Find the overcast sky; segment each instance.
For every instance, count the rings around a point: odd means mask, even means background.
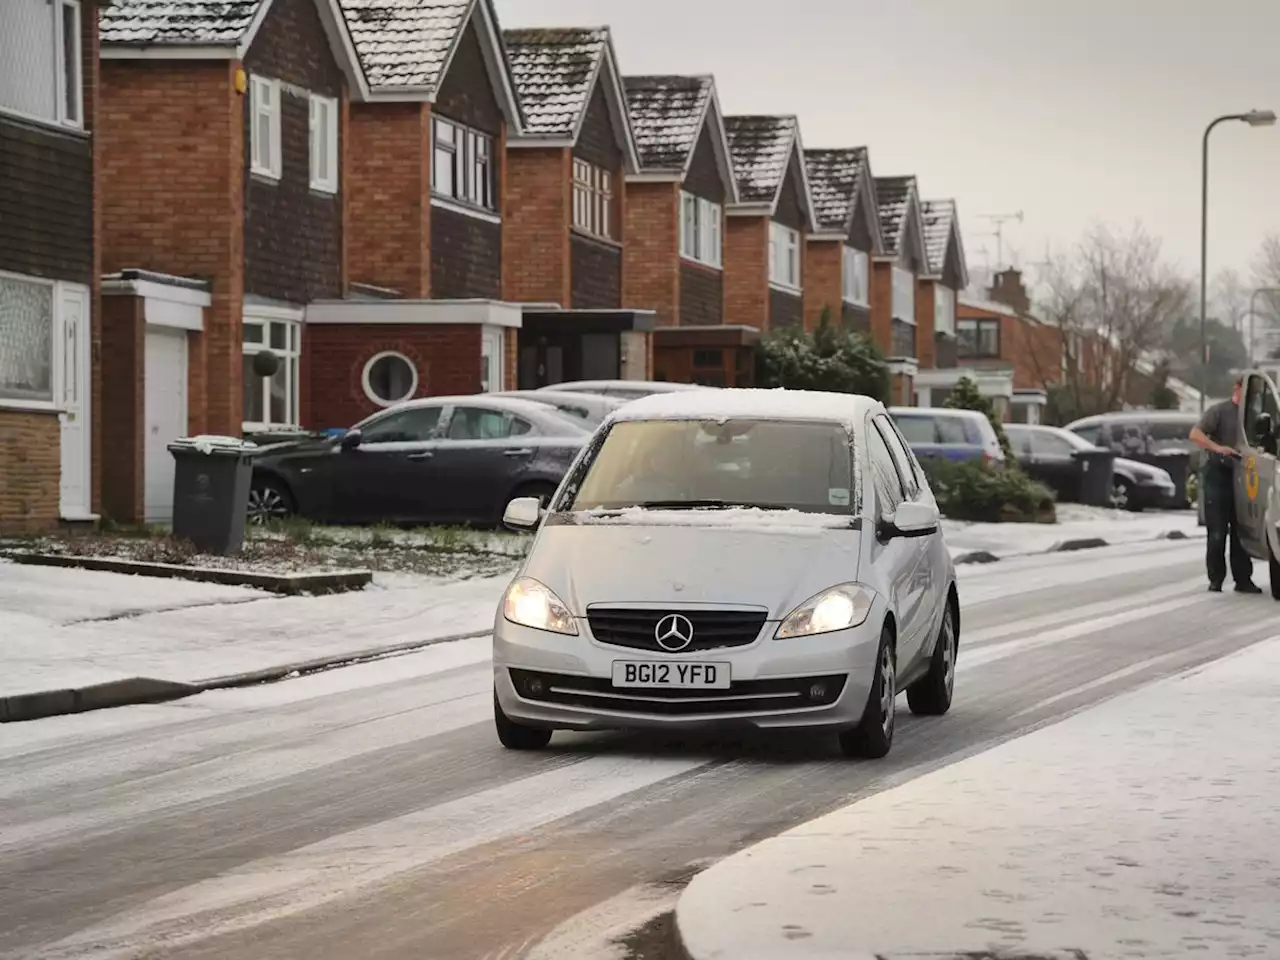
[[[925,198],[955,197],[959,204],[969,260],[978,268],[997,257],[989,215],[1025,212],[1025,221],[1005,225],[1005,260],[1042,261],[1047,243],[1062,247],[1099,220],[1127,227],[1136,217],[1163,240],[1167,253],[1190,273],[1199,269],[1200,139],[1205,125],[1217,115],[1264,107],[1280,111],[1280,1],[1267,0],[787,0],[782,4],[711,0],[496,0],[503,26],[611,25],[623,73],[714,73],[726,113],[798,113],[806,146],[869,146],[876,175],[916,174]],[[1280,232],[1280,129],[1223,124],[1211,140],[1209,273],[1231,265],[1247,273],[1264,234]]]

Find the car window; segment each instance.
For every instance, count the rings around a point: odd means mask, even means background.
[[[1061,457],[1071,457],[1074,447],[1065,439],[1047,431],[1039,430],[1037,431],[1029,431],[1031,449],[1032,453],[1038,456]]]
[[[900,431],[908,444],[933,444],[937,442],[937,434],[933,417],[916,415],[897,415],[894,419]]]
[[[936,442],[947,444],[968,444],[974,442],[966,435],[964,418],[952,416],[940,416],[935,419],[937,438]]]
[[[438,406],[412,408],[389,413],[360,427],[362,444],[377,443],[413,442],[431,440],[438,426],[441,410]]]
[[[1028,455],[1032,452],[1031,439],[1032,431],[1020,429],[1006,425],[1005,432],[1015,455]]]
[[[511,435],[514,419],[505,412],[473,407],[460,406],[455,408],[449,422],[447,437],[452,440],[478,440],[501,439]],[[526,421],[525,426],[526,433],[529,426]]]
[[[1257,424],[1259,416],[1263,413],[1269,414],[1274,424],[1280,416],[1277,411],[1274,395],[1263,376],[1253,375],[1248,378],[1244,401],[1244,413],[1245,439],[1248,444],[1256,446],[1260,440]]]
[[[534,432],[534,428],[531,423],[517,416],[511,416],[508,421],[508,436],[518,436],[527,435]]]
[[[914,471],[911,460],[904,446],[886,417],[878,415],[875,419],[875,424],[881,433],[882,437],[889,449],[901,479],[906,499],[914,499],[919,491],[919,483]]]
[[[1101,426],[1095,424],[1073,428],[1072,432],[1079,436],[1090,443],[1096,445],[1102,445]]]
[[[574,491],[565,509],[577,511],[661,505],[665,509],[751,506],[848,515],[857,510],[849,435],[842,426],[832,423],[737,418],[726,420],[640,420],[615,423],[592,447],[566,489]]]
[[[878,430],[872,429],[867,432],[868,461],[877,495],[877,509],[882,513],[891,512],[905,499],[899,475],[888,446]]]
[[[1152,451],[1175,450],[1190,450],[1192,446],[1189,437],[1190,430],[1196,423],[1196,418],[1172,419],[1155,420],[1148,424],[1148,434]]]

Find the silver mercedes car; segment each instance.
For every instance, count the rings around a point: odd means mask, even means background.
[[[943,715],[952,702],[960,619],[955,576],[928,481],[880,403],[865,397],[800,391],[734,389],[660,394],[634,401],[611,414],[584,448],[545,510],[533,499],[512,500],[504,516],[508,527],[538,531],[525,562],[505,593],[496,614],[493,647],[495,721],[499,740],[510,749],[546,747],[554,731],[648,727],[673,730],[707,727],[788,728],[835,734],[847,756],[882,757],[893,743],[896,695],[904,689],[914,713]]]

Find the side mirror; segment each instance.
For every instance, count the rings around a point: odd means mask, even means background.
[[[924,537],[937,532],[940,524],[940,513],[936,506],[915,502],[905,502],[898,505],[896,510],[882,519],[879,533],[882,541],[898,537]]]
[[[504,525],[514,530],[529,530],[535,528],[541,520],[542,512],[540,500],[535,497],[522,497],[511,500],[506,507],[503,518]]]
[[[350,450],[354,449],[360,445],[362,441],[362,434],[360,430],[356,429],[350,429],[341,437],[340,446],[342,450]]]

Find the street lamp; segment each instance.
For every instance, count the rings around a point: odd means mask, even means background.
[[[1257,313],[1256,306],[1256,299],[1261,294],[1268,294],[1273,296],[1280,293],[1280,287],[1261,287],[1253,290],[1250,298],[1249,323],[1248,362],[1249,367],[1253,367],[1254,322]]]
[[[1254,109],[1244,113],[1224,115],[1213,120],[1205,129],[1202,142],[1202,199],[1201,222],[1200,308],[1199,313],[1200,329],[1200,411],[1204,411],[1208,372],[1206,322],[1207,292],[1207,269],[1208,155],[1210,134],[1219,124],[1229,121],[1242,121],[1256,128],[1276,124],[1277,118],[1275,111]]]

